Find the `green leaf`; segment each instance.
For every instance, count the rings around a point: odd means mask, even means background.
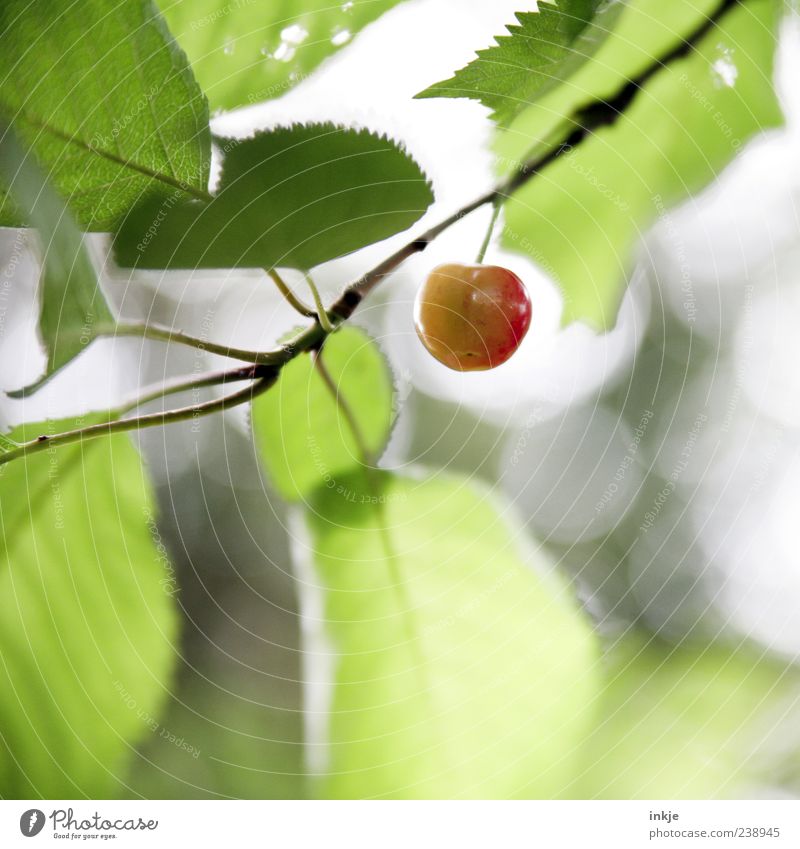
[[[536,12],[519,12],[516,16],[519,24],[507,27],[510,35],[497,37],[495,46],[477,52],[477,58],[460,70],[451,79],[435,84],[416,96],[421,98],[434,97],[467,97],[478,100],[493,111],[492,117],[500,126],[507,126],[529,105],[566,81],[582,67],[601,46],[614,27],[625,4],[606,0],[558,0],[557,4],[543,1]]]
[[[583,320],[602,330],[613,326],[634,258],[635,248],[646,228],[670,207],[713,181],[753,134],[781,124],[781,114],[771,81],[780,5],[773,0],[753,0],[734,9],[688,58],[673,63],[644,86],[617,125],[597,132],[520,189],[505,205],[504,246],[530,256],[556,279],[565,294],[564,321]],[[525,137],[529,147],[540,135],[538,131]]]
[[[322,60],[337,51],[367,24],[397,4],[398,0],[359,0],[336,2],[328,0],[242,0],[238,3],[219,0],[159,0],[162,11],[174,35],[191,60],[192,67],[214,109],[228,109],[281,96],[311,73]]]
[[[623,639],[610,654],[606,664],[607,683],[602,696],[598,724],[586,748],[575,794],[578,798],[648,799],[675,799],[748,798],[754,786],[774,783],[779,752],[796,763],[796,758],[786,746],[787,725],[800,692],[800,678],[796,669],[749,647],[734,650],[725,647],[677,648],[632,633]],[[774,752],[767,759],[752,758],[755,750]]]
[[[43,452],[0,466],[0,691],[0,794],[5,798],[102,798],[119,791],[116,784],[132,745],[152,731],[172,663],[176,623],[171,570],[153,524],[153,499],[139,458],[128,437],[118,436]],[[10,435],[18,441],[80,425],[81,420],[29,426]]]
[[[287,500],[304,500],[319,486],[336,487],[341,476],[360,466],[362,460],[355,438],[341,409],[308,355],[293,360],[284,368],[277,385],[254,401],[252,413],[253,425],[263,461],[271,481],[280,494]],[[322,360],[336,383],[340,395],[355,416],[368,450],[376,457],[384,447],[391,427],[393,413],[391,376],[385,360],[373,342],[362,332],[354,328],[343,328],[329,337],[323,349]]]
[[[109,231],[129,208],[144,197],[169,195],[173,199],[206,195],[210,163],[210,143],[207,102],[191,75],[183,53],[176,47],[151,1],[131,0],[121,4],[115,0],[6,0],[0,7],[0,113],[12,120],[24,143],[33,150],[54,187],[67,200],[82,229]],[[9,197],[0,193],[0,225],[15,226],[26,222]]]
[[[614,26],[606,28],[604,39],[593,56],[574,70],[569,80],[540,93],[536,101],[522,111],[513,122],[513,132],[498,133],[495,147],[502,155],[500,159],[501,170],[513,170],[514,161],[524,156],[532,146],[531,141],[546,138],[552,128],[563,124],[563,118],[579,107],[595,100],[610,98],[628,81],[652,65],[654,59],[665,54],[706,19],[718,5],[719,0],[673,0],[669,4],[659,0],[627,0],[616,4]],[[611,13],[601,9],[597,18]]]
[[[286,626],[270,640],[259,635],[261,646],[245,656],[233,654],[221,662],[219,644],[210,659],[191,657],[191,669],[183,669],[178,689],[172,693],[167,709],[159,714],[165,733],[152,736],[126,775],[126,797],[160,799],[180,798],[299,799],[305,796],[303,715],[300,694],[290,701],[302,676],[300,659],[295,664],[285,659],[292,651],[300,658],[299,648],[286,646]],[[262,609],[255,614],[260,620],[268,607],[269,618],[276,619],[274,585],[268,584],[259,600]],[[250,608],[249,602],[224,596],[224,605],[240,602],[234,609],[237,617]],[[250,605],[260,591],[252,588],[253,577],[248,574]],[[229,618],[229,627],[241,629],[241,620]],[[224,626],[216,622],[215,641]],[[241,651],[240,640],[232,643]],[[203,624],[194,622],[198,631]],[[257,691],[255,679],[261,679]]]
[[[10,128],[4,128],[0,120],[0,177],[8,187],[18,209],[23,210],[26,220],[37,229],[42,249],[41,265],[39,330],[47,353],[46,371],[41,379],[12,396],[32,391],[41,386],[56,371],[84,350],[94,338],[98,323],[113,325],[114,319],[99,288],[96,274],[89,258],[80,232],[60,199],[51,188],[30,156],[21,146]]]
[[[218,193],[209,203],[193,201],[166,206],[156,199],[143,202],[125,221],[115,241],[117,259],[122,265],[150,268],[290,267],[305,269],[358,249],[408,228],[423,214],[433,199],[429,184],[416,163],[396,143],[368,131],[339,128],[331,124],[309,124],[275,129],[245,140],[219,140],[225,153]]]
[[[568,591],[540,570],[551,570],[539,551],[528,564],[516,549],[519,531],[506,524],[493,497],[456,478],[402,479],[384,475],[373,490],[364,486],[364,478],[356,475],[335,489],[320,488],[307,515],[315,566],[324,596],[324,623],[336,651],[334,686],[328,729],[329,761],[319,789],[322,797],[547,798],[560,795],[572,775],[579,749],[593,717],[597,667],[592,629],[575,608]]]

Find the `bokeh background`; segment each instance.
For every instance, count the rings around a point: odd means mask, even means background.
[[[800,318],[800,29],[786,23],[777,72],[787,126],[751,142],[714,184],[676,210],[669,210],[644,238],[614,330],[602,335],[579,323],[561,327],[562,299],[556,286],[527,259],[492,246],[486,260],[511,267],[529,286],[534,308],[533,328],[513,361],[489,374],[456,375],[429,358],[417,341],[412,322],[413,295],[428,269],[443,261],[472,261],[488,221],[488,209],[467,218],[402,268],[358,311],[356,321],[377,339],[395,374],[399,415],[382,465],[388,468],[456,469],[506,498],[525,534],[544,544],[605,640],[638,626],[651,640],[685,647],[719,641],[734,648],[746,640],[790,669],[800,654]],[[305,794],[303,735],[314,740],[319,688],[304,692],[303,627],[299,613],[314,606],[296,562],[297,523],[259,474],[245,413],[238,410],[201,421],[143,432],[138,438],[156,482],[161,510],[160,532],[173,560],[183,621],[179,666],[159,728],[142,745],[124,784],[129,795],[295,797]],[[414,94],[467,62],[527,4],[505,0],[408,0],[363,30],[348,48],[275,100],[216,117],[216,133],[238,136],[285,121],[326,120],[364,125],[402,139],[433,180],[437,201],[425,220],[435,221],[491,185],[495,172],[488,110],[468,100],[412,100]],[[261,272],[129,273],[112,268],[104,238],[91,238],[107,292],[122,314],[245,347],[269,347],[296,321]],[[37,396],[22,402],[0,400],[0,415],[6,425],[104,406],[167,377],[216,367],[221,359],[130,339],[101,340]],[[7,263],[0,273],[0,385],[12,388],[38,375],[44,362],[35,334],[36,251],[21,231],[0,234]],[[733,795],[800,796],[800,717],[791,700],[777,706],[753,701],[760,727],[737,754],[767,763],[760,782],[724,790]],[[323,266],[315,276],[327,298],[406,238],[402,236]],[[291,61],[291,51],[302,50],[302,35],[293,30],[264,61]],[[345,8],[338,39],[348,38]]]

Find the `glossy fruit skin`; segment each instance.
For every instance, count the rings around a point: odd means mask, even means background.
[[[459,371],[484,370],[494,368],[507,361],[516,350],[527,332],[531,321],[531,303],[524,284],[516,274],[500,266],[447,263],[434,268],[417,294],[414,317],[417,333],[423,344],[435,359],[452,369]]]

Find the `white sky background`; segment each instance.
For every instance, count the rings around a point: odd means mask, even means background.
[[[426,272],[441,261],[472,261],[487,224],[488,209],[470,216],[407,264],[358,313],[389,355],[400,381],[472,409],[479,417],[510,428],[510,444],[533,415],[547,417],[588,400],[629,366],[647,326],[652,295],[680,318],[682,263],[690,268],[699,317],[694,329],[720,348],[705,382],[711,387],[731,373],[737,393],[736,429],[704,432],[709,474],[681,482],[689,507],[665,554],[677,564],[698,539],[707,558],[698,568],[720,570],[724,587],[716,601],[730,623],[791,655],[800,652],[800,540],[796,516],[800,515],[800,341],[800,233],[798,207],[800,196],[800,41],[795,30],[783,46],[779,75],[789,128],[753,144],[715,186],[670,218],[676,232],[655,231],[651,238],[662,280],[657,294],[640,285],[627,295],[616,330],[602,337],[579,323],[560,329],[561,298],[556,288],[526,259],[491,248],[486,261],[508,265],[528,283],[533,303],[533,326],[520,351],[508,364],[491,372],[461,375],[441,367],[422,350],[412,328],[412,300]],[[487,109],[470,100],[413,100],[412,95],[464,65],[528,5],[512,0],[408,0],[365,29],[353,42],[282,98],[215,119],[215,133],[236,135],[290,121],[329,120],[377,129],[403,141],[432,179],[438,201],[415,231],[465,203],[492,183]],[[125,275],[110,275],[110,290],[128,316],[170,322],[190,333],[209,323],[213,339],[246,347],[268,347],[297,321],[261,272],[137,274],[138,295]],[[506,480],[506,491],[523,515],[537,508],[539,536],[558,538],[560,517],[590,540],[593,509],[626,447],[627,429],[615,428],[606,411],[594,412],[581,408],[580,455],[602,457],[596,482],[584,463],[569,470],[568,461],[575,453],[574,426],[542,429],[548,479]],[[177,371],[192,372],[194,355],[178,355],[169,362],[145,356],[135,340],[108,340],[97,344],[45,390],[24,404],[3,401],[0,411],[8,421],[36,420],[89,406],[106,406],[143,384]],[[38,375],[45,360],[35,341],[34,270],[26,253],[18,251],[18,268],[0,350],[0,385],[11,388]],[[326,265],[316,275],[327,297],[408,239],[408,233]],[[665,457],[684,444],[686,426],[663,428]],[[762,474],[764,434],[778,429],[779,445]],[[597,530],[622,515],[627,503],[609,503]],[[0,234],[3,255],[14,253],[15,231]],[[561,456],[566,473],[554,493],[550,480]],[[673,247],[678,239],[683,250],[680,264]]]

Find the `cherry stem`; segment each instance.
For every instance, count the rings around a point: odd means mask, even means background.
[[[494,229],[499,216],[501,205],[500,199],[496,198],[492,204],[492,213],[488,227],[485,236],[478,253],[476,260],[476,264],[482,264],[493,234]]]
[[[305,271],[305,278],[311,292],[316,308],[316,313],[312,313],[327,336],[335,329],[329,318],[324,306],[318,289],[309,271]]]
[[[361,460],[365,467],[372,469],[372,455],[367,445],[365,437],[354,412],[344,396],[340,393],[338,385],[328,369],[322,358],[322,348],[311,352],[313,364],[335,402],[353,436],[360,455]]]
[[[267,273],[273,281],[278,289],[290,305],[300,314],[305,317],[312,318],[318,317],[314,310],[301,301],[292,291],[279,274],[276,269],[268,269]]]

